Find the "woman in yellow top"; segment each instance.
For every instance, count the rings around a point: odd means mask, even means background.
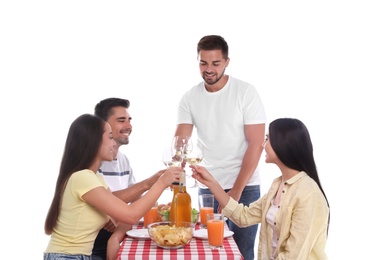
[[[144,196],[129,205],[112,194],[101,175],[96,174],[102,161],[113,161],[113,150],[115,143],[112,137],[112,131],[110,125],[101,118],[88,114],[84,114],[77,118],[70,126],[61,163],[53,199],[45,221],[45,233],[51,235],[50,240],[44,255],[44,260],[54,259],[79,259],[86,260],[90,259],[94,242],[99,231],[111,218],[114,223],[120,222],[130,224],[136,224],[155,203],[164,190],[179,178],[180,167],[171,167],[164,172]]]
[[[261,223],[258,253],[258,260],[280,259],[295,260],[320,260],[327,259],[325,251],[329,222],[329,206],[328,201],[320,183],[314,159],[312,143],[306,126],[299,119],[283,118],[271,121],[263,146],[266,153],[265,162],[277,164],[282,175],[274,180],[267,194],[249,205],[240,204],[231,198],[219,185],[212,176],[203,166],[191,166],[194,172],[193,177],[202,183],[209,187],[222,207],[222,213],[241,227]]]

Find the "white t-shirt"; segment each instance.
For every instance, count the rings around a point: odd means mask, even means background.
[[[177,117],[177,124],[192,124],[196,127],[198,139],[203,145],[204,149],[204,159],[211,165],[208,169],[224,189],[231,189],[239,173],[242,163],[243,157],[248,145],[245,139],[244,129],[244,125],[267,123],[264,108],[260,98],[254,86],[230,76],[226,85],[220,90],[216,92],[209,92],[205,89],[204,82],[202,82],[192,88],[183,95],[178,106]],[[252,177],[246,185],[260,185],[260,177],[257,168]],[[201,188],[206,188],[201,184]]]
[[[118,150],[117,159],[110,162],[104,161],[100,167],[98,174],[101,174],[112,192],[124,189],[129,187],[133,185],[136,181],[131,167],[128,158],[122,153]]]

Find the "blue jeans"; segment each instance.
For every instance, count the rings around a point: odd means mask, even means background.
[[[44,253],[44,260],[90,260],[92,259],[91,256],[79,254],[74,255],[58,253]]]
[[[236,226],[232,221],[228,219],[227,222],[229,229],[233,231],[234,233],[233,237],[236,242],[241,253],[245,260],[254,260],[254,246],[258,228],[258,224],[243,228]],[[239,202],[247,206],[251,203],[259,199],[260,197],[260,185],[255,185],[251,186],[247,186],[244,188],[241,196]],[[210,189],[199,189],[198,194],[211,194]],[[214,205],[214,212],[217,212],[218,206],[219,204],[215,198]],[[225,190],[227,193],[230,189]]]

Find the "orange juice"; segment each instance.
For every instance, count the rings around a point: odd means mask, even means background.
[[[208,225],[207,224],[207,214],[209,213],[213,213],[213,208],[209,207],[201,207],[200,210],[200,223],[204,226]]]
[[[152,223],[157,222],[159,218],[158,212],[158,208],[156,204],[155,206],[150,209],[146,214],[144,217],[144,226],[146,229],[148,225]]]
[[[206,228],[207,223],[207,219],[206,217],[208,213],[213,213],[214,205],[214,195],[212,194],[200,194],[198,198],[200,214],[200,221],[201,227]]]
[[[223,220],[215,219],[209,219],[207,222],[208,242],[211,247],[218,248],[223,246],[224,230],[224,224]]]

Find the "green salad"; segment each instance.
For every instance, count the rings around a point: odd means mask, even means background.
[[[169,221],[170,219],[170,208],[166,209],[163,209],[158,211],[159,215],[160,215],[161,221]],[[191,214],[191,220],[194,224],[195,223],[199,220],[199,211],[197,209],[193,208]]]
[[[199,218],[199,211],[194,208],[192,210],[192,214],[191,219],[193,223],[197,223],[197,222]]]

